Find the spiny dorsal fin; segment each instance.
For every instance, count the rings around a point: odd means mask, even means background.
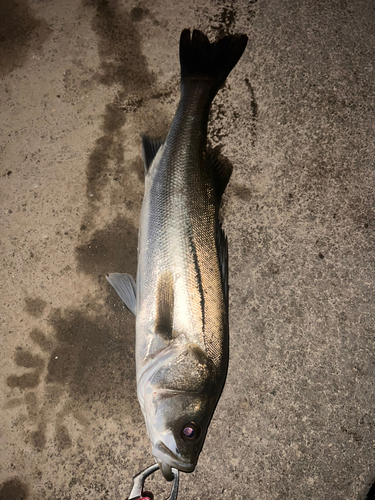
[[[154,139],[149,137],[145,135],[142,135],[142,149],[145,172],[146,176],[152,163],[158,151],[165,141],[159,138]]]
[[[228,282],[228,241],[220,222],[217,220],[216,233],[216,242],[217,246],[220,265],[220,269],[223,288],[224,298],[224,302],[228,308],[229,287]]]
[[[105,276],[107,280],[114,288],[119,296],[125,304],[130,311],[136,316],[136,285],[134,280],[130,274],[124,273],[112,273]]]
[[[213,149],[207,149],[206,156],[209,163],[211,169],[214,188],[218,205],[220,205],[221,199],[227,185],[230,179],[233,169],[233,167],[230,161],[222,155],[221,155],[217,147]]]
[[[157,285],[156,296],[156,300],[157,308],[155,322],[155,329],[156,333],[169,340],[172,340],[173,324],[174,300],[174,291],[173,276],[170,271],[164,271],[159,277]]]

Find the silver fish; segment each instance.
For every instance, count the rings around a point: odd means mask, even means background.
[[[115,273],[106,276],[132,313],[136,315],[136,364],[138,397],[152,445],[152,452],[167,481],[173,478],[172,467],[185,472],[193,472],[204,442],[208,426],[224,386],[228,363],[228,252],[227,241],[218,218],[221,198],[232,172],[232,167],[207,149],[207,126],[211,102],[244,51],[247,43],[247,35],[229,35],[211,44],[206,36],[200,31],[183,30],[180,41],[181,98],[165,143],[143,136],[143,154],[145,169],[145,191],[140,218],[137,281],[136,285],[131,275]]]

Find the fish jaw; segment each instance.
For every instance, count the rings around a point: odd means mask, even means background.
[[[152,449],[152,453],[155,458],[160,465],[162,470],[168,471],[168,468],[166,466],[175,468],[183,472],[192,472],[195,468],[196,463],[192,463],[185,461],[182,457],[177,454],[172,452],[162,441],[157,441],[155,445]],[[176,445],[174,441],[174,447],[176,450]],[[173,435],[171,434],[173,440]]]

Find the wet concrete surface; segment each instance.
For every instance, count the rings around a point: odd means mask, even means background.
[[[0,500],[126,499],[133,475],[154,462],[136,396],[134,350],[134,320],[105,281],[106,272],[135,272],[138,221],[143,192],[143,172],[140,133],[165,136],[179,98],[178,40],[182,27],[201,28],[213,39],[227,32],[248,33],[250,46],[213,103],[209,141],[233,162],[234,171],[222,209],[229,244],[230,266],[230,367],[227,381],[195,473],[182,475],[180,498],[361,500],[365,499],[375,478],[374,263],[375,4],[370,0],[356,2],[291,0],[140,2],[109,0],[76,1],[3,0],[0,5],[1,271],[1,427]],[[157,475],[147,483],[157,498],[164,498],[169,487]]]

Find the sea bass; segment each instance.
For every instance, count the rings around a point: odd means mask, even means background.
[[[167,481],[173,478],[172,467],[185,472],[193,472],[206,436],[207,429],[223,388],[227,372],[229,352],[228,337],[228,245],[218,217],[221,199],[232,172],[232,166],[207,149],[207,126],[211,102],[244,51],[247,43],[247,35],[228,35],[212,44],[201,31],[182,31],[180,42],[181,98],[165,142],[143,136],[143,155],[145,170],[145,192],[140,217],[138,249],[138,264],[136,284],[129,274],[112,273],[106,276],[131,312],[136,316],[136,364],[138,397],[152,445],[152,452]]]

